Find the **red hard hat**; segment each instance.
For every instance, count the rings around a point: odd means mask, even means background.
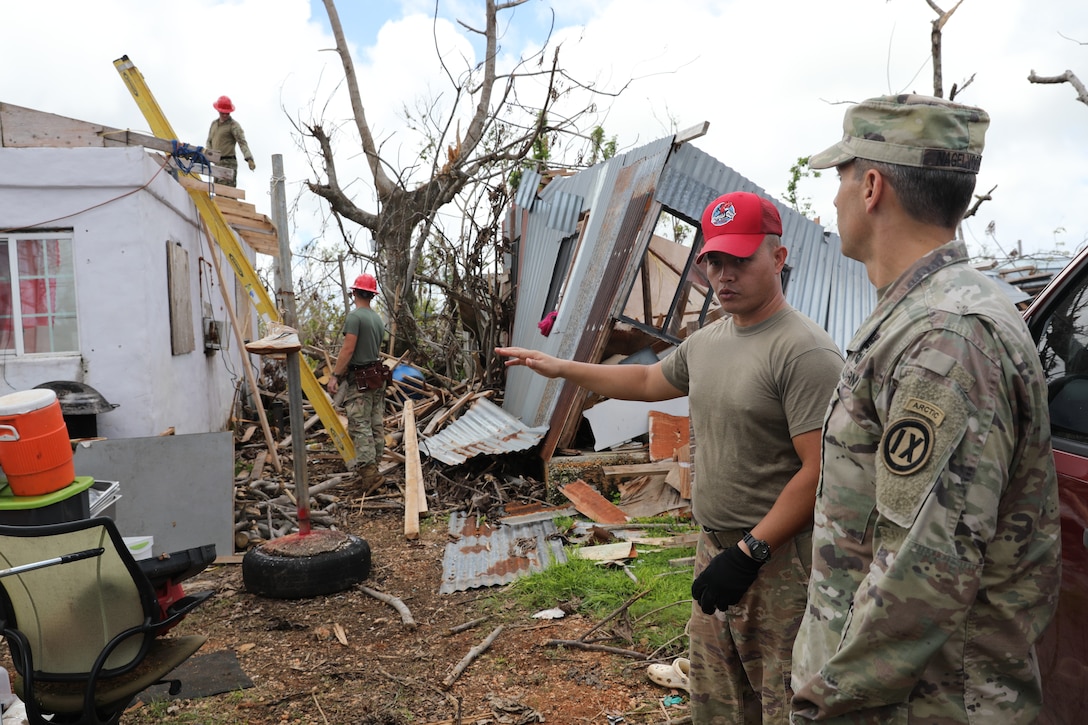
[[[376,279],[372,274],[364,273],[358,276],[352,285],[351,289],[371,292],[377,294],[377,283]]]
[[[234,112],[235,108],[229,97],[225,95],[219,97],[213,105],[213,108],[218,111],[224,113],[229,113]]]

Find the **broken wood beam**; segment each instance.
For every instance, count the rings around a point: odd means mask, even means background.
[[[411,541],[419,538],[419,515],[422,510],[426,510],[425,494],[421,504],[422,478],[422,473],[415,427],[414,404],[411,398],[405,401],[403,420],[405,451],[405,507],[404,530],[405,537]]]
[[[183,176],[179,175],[176,180],[183,188],[209,192],[217,197],[229,197],[237,199],[245,199],[245,193],[243,190],[221,184],[207,182],[191,176]]]
[[[667,459],[666,461],[662,461],[638,464],[632,464],[608,466],[602,466],[603,475],[608,478],[660,475],[667,475],[676,462]]]
[[[309,431],[321,418],[316,414],[306,420],[303,427],[304,431]],[[277,448],[287,448],[292,446],[292,436],[288,436],[277,444]]]

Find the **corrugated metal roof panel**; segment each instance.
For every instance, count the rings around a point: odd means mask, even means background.
[[[419,440],[419,449],[431,457],[451,465],[461,463],[468,458],[481,454],[500,454],[529,449],[535,445],[547,431],[547,427],[528,428],[519,420],[485,398],[481,398],[474,403],[467,412],[436,435]]]
[[[534,170],[527,169],[522,172],[521,179],[514,200],[515,204],[528,210],[532,210],[534,202],[536,198],[536,192],[542,179],[541,175]]]
[[[560,538],[548,538],[557,532],[552,519],[534,522],[493,527],[488,523],[480,524],[475,516],[467,515],[463,512],[455,512],[450,515],[449,530],[451,540],[446,545],[443,560],[443,576],[439,594],[445,594],[479,587],[505,584],[531,572],[540,571],[555,563],[566,563],[566,555]]]
[[[589,319],[590,309],[601,287],[615,239],[601,239],[601,229],[616,229],[609,223],[611,214],[622,214],[626,206],[611,208],[621,173],[630,181],[633,166],[635,176],[646,173],[658,175],[671,149],[673,137],[667,137],[569,176],[555,178],[540,192],[540,199],[550,205],[561,195],[569,200],[567,210],[575,221],[583,211],[590,212],[565,282],[566,290],[550,335],[543,337],[536,325],[550,310],[544,310],[562,239],[568,235],[553,228],[547,215],[535,209],[524,226],[519,251],[519,282],[511,345],[533,348],[561,358],[571,358],[584,334],[593,334],[595,329],[610,320]],[[535,425],[547,424],[564,381],[544,378],[523,367],[508,368],[506,391],[503,407],[520,419]]]
[[[564,192],[559,192],[550,198],[546,222],[549,228],[567,234],[573,234],[577,228],[577,224],[584,202],[581,196]]]

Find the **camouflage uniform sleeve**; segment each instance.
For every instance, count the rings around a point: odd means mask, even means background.
[[[234,137],[242,154],[243,159],[247,161],[252,160],[252,154],[246,140],[244,132],[241,126],[237,121],[232,121],[232,129]]]
[[[872,529],[873,564],[855,594],[839,649],[821,669],[818,676],[799,691],[794,710],[800,715],[831,714],[827,722],[896,722],[928,662],[956,630],[961,629],[981,584],[986,547],[996,530],[1000,497],[1009,475],[1000,462],[1011,460],[1016,442],[1011,438],[1011,410],[1001,365],[960,334],[944,329],[923,334],[903,353],[889,381],[883,427],[875,462],[875,525]]]

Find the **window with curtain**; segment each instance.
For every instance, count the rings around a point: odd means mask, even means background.
[[[38,233],[0,235],[0,354],[19,355],[78,352],[79,348],[71,233]]]

